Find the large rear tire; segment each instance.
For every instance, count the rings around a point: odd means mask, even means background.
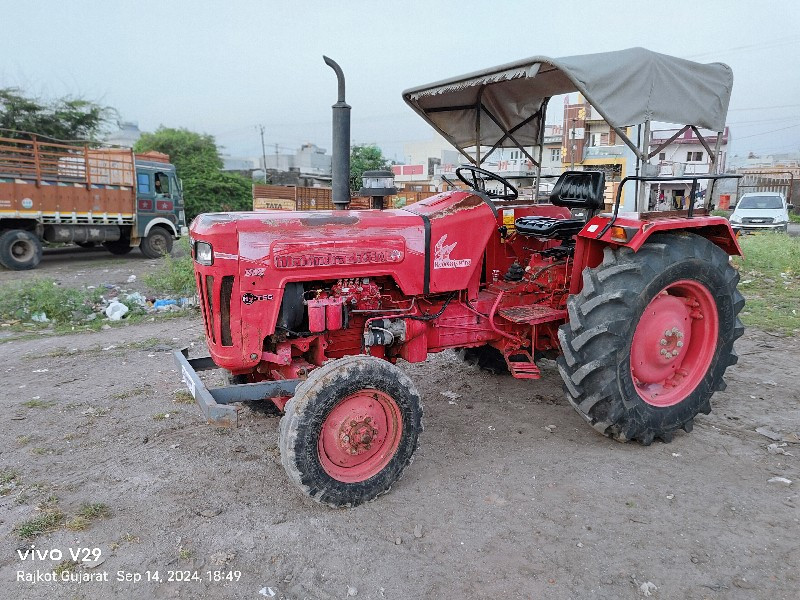
[[[629,248],[604,248],[604,261],[596,268],[584,269],[582,291],[568,299],[569,322],[558,329],[563,353],[557,362],[567,389],[567,398],[580,414],[598,431],[619,441],[637,440],[647,446],[656,438],[669,442],[677,429],[691,431],[696,414],[711,412],[710,399],[715,391],[726,389],[723,378],[726,368],[739,360],[733,349],[734,341],[743,334],[744,328],[737,316],[744,305],[744,299],[736,288],[739,278],[726,253],[708,240],[695,234],[656,234],[635,253]]]
[[[334,507],[356,506],[387,492],[411,462],[422,427],[422,405],[419,394],[412,382],[401,369],[382,359],[361,355],[334,360],[312,371],[308,379],[298,387],[294,397],[287,403],[280,427],[280,451],[283,465],[290,479],[302,492],[316,501]]]
[[[0,264],[9,269],[20,271],[34,269],[41,262],[43,250],[41,242],[35,234],[24,230],[9,230],[0,235]]]

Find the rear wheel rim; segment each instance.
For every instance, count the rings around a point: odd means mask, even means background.
[[[15,240],[12,244],[10,249],[13,259],[18,262],[26,262],[32,259],[35,253],[34,246],[29,240],[22,239],[20,240]]]
[[[670,283],[652,299],[641,315],[633,336],[630,355],[630,366],[632,378],[638,394],[646,404],[658,407],[667,407],[675,405],[687,398],[698,386],[708,371],[714,356],[719,335],[719,319],[715,300],[710,291],[698,281],[685,279]]]
[[[323,422],[318,443],[318,452],[320,463],[327,474],[338,481],[349,483],[364,481],[378,474],[391,460],[399,447],[403,428],[402,415],[396,402],[386,393],[371,388],[361,390],[346,397],[334,407]]]

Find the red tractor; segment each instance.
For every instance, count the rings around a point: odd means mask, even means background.
[[[191,224],[192,249],[210,357],[189,360],[185,350],[175,355],[187,384],[211,423],[235,425],[238,401],[267,400],[284,413],[280,425],[280,452],[288,476],[308,497],[331,506],[354,506],[386,492],[411,461],[422,426],[422,401],[413,383],[396,362],[422,362],[432,353],[454,348],[484,367],[507,370],[514,378],[539,379],[538,357],[556,357],[569,401],[596,431],[620,441],[670,441],[677,430],[691,431],[696,414],[709,412],[712,393],[724,388],[724,371],[737,360],[732,346],[744,330],[737,316],[744,303],[729,256],[741,252],[727,221],[701,210],[646,212],[647,182],[665,180],[647,175],[648,160],[661,150],[648,144],[650,119],[722,132],[732,83],[730,69],[722,64],[701,65],[636,48],[619,52],[554,59],[537,57],[405,91],[404,99],[472,162],[456,171],[465,189],[448,191],[400,209],[203,214]],[[545,109],[550,96],[580,91],[628,146],[645,173],[619,182],[611,211],[606,212],[604,174],[597,171],[564,171],[545,204],[521,200],[513,183],[480,167],[497,148],[515,146],[536,166],[538,188]],[[235,385],[207,390],[196,371],[227,368]],[[699,180],[710,180],[707,198],[712,197],[715,163],[707,174],[673,177],[690,184],[695,198]],[[637,190],[626,198],[635,210],[622,210],[623,186],[629,180]],[[627,134],[642,122],[645,142],[634,144]],[[638,83],[623,89],[608,85],[613,80]],[[586,217],[573,218],[570,209],[581,209]]]

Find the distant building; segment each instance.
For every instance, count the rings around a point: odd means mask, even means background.
[[[294,154],[276,153],[266,155],[266,170],[278,172],[296,172],[302,177],[310,177],[330,181],[331,171],[331,157],[326,150],[311,143],[305,143]],[[258,160],[263,169],[264,158]]]
[[[247,172],[251,173],[255,170],[259,168],[257,159],[250,158],[236,157],[226,154],[222,154],[220,157],[223,163],[222,171],[226,171]]]
[[[431,191],[440,189],[447,186],[442,186],[442,174],[452,181],[455,177],[454,172],[458,165],[466,161],[461,156],[446,139],[436,133],[431,139],[408,143],[404,144],[404,163],[392,166],[392,170],[395,176],[395,184],[398,188],[413,191]]]
[[[712,158],[693,130],[688,129],[662,149],[650,162],[658,166],[658,176],[674,176],[708,174],[712,172]],[[650,207],[655,208],[661,203],[665,203],[667,208],[686,208],[691,189],[691,182],[655,182],[650,185]],[[652,130],[650,141],[650,150],[653,151],[678,133],[680,128]],[[718,172],[724,172],[726,168],[728,145],[730,136],[728,127],[726,127],[721,138],[718,159]],[[718,139],[715,131],[700,129],[701,134],[709,147],[714,148]],[[699,201],[704,204],[705,191],[708,187],[708,181],[699,181],[697,187],[703,199]]]
[[[105,139],[105,143],[109,145],[130,148],[138,141],[142,134],[138,127],[138,123],[134,121],[118,121],[117,124],[119,128],[118,131],[112,133]]]
[[[565,170],[598,170],[604,172],[606,181],[605,202],[608,207],[614,202],[619,184],[625,176],[635,174],[636,164],[636,157],[632,150],[618,138],[615,132],[581,94],[577,94],[575,103],[570,102],[572,95],[565,97],[563,128],[562,165]],[[623,190],[621,201],[621,210],[635,210],[635,195],[631,192],[635,189],[632,185]]]

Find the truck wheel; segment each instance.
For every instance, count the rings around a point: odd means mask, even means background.
[[[42,256],[42,244],[36,235],[28,231],[22,230],[9,230],[0,235],[0,264],[9,269],[16,270],[28,270],[33,269],[40,263]]]
[[[356,506],[388,491],[410,463],[421,431],[422,405],[419,394],[412,382],[401,369],[382,359],[360,354],[332,361],[312,371],[308,379],[297,388],[295,395],[287,404],[280,426],[280,451],[283,465],[291,481],[315,501],[334,507]]]
[[[559,335],[563,354],[557,362],[566,387],[568,400],[596,430],[619,441],[637,440],[647,446],[656,438],[669,443],[677,429],[691,432],[694,417],[700,412],[709,414],[711,394],[726,387],[723,378],[726,368],[739,360],[733,349],[734,341],[743,334],[744,328],[737,316],[744,305],[744,299],[736,288],[739,277],[724,251],[703,237],[685,234],[656,234],[635,253],[627,248],[604,248],[604,261],[596,268],[583,270],[583,291],[568,300],[569,322],[559,328]]]
[[[118,240],[114,241],[108,241],[103,243],[103,246],[110,252],[115,255],[123,255],[127,254],[132,251],[133,247],[130,246],[130,240],[124,237],[123,237]]]
[[[140,242],[140,250],[146,257],[152,259],[159,258],[171,252],[173,244],[173,240],[171,234],[161,227],[153,227],[145,238]]]
[[[96,246],[96,242],[89,241],[87,242],[76,242],[76,245],[82,248],[87,249],[91,249],[95,247]]]

